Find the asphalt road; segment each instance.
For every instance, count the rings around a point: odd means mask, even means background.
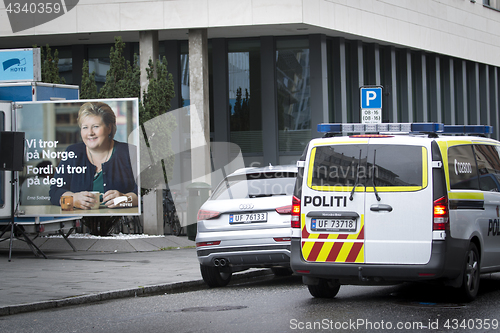
[[[483,278],[480,293],[475,302],[466,304],[455,302],[452,289],[420,284],[405,284],[394,286],[342,286],[336,298],[328,300],[312,298],[298,276],[276,278],[271,275],[245,283],[231,284],[226,288],[204,289],[189,292],[123,299],[71,307],[0,317],[0,332],[46,333],[71,332],[142,332],[146,333],[175,332],[371,332],[498,332],[500,328],[500,274]]]

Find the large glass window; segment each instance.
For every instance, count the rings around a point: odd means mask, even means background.
[[[188,43],[184,41],[181,45],[180,63],[181,69],[181,76],[180,80],[181,90],[180,88],[181,94],[181,100],[182,98],[181,107],[190,105],[189,77],[189,62]]]
[[[298,40],[283,40],[277,41],[276,48],[276,71],[278,126],[279,150],[280,154],[288,154],[286,153],[300,154],[311,138],[310,83],[309,45],[307,39],[300,39]]]
[[[498,10],[500,10],[500,0],[483,0],[483,4],[488,7]]]
[[[89,73],[96,72],[95,79],[96,83],[99,91],[104,84],[106,80],[106,76],[107,72],[110,68],[110,49],[115,46],[111,44],[107,44],[103,45],[96,45],[89,47],[88,52]]]
[[[58,55],[59,60],[58,65],[59,74],[62,79],[63,77],[66,84],[80,84],[73,82],[72,63],[72,55],[71,48],[67,47],[57,47]]]
[[[262,114],[261,109],[260,48],[260,41],[229,41],[228,46],[228,91],[230,115],[230,138],[231,142],[237,144],[243,153],[262,153]]]

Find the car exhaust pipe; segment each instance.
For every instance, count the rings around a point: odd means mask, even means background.
[[[215,258],[213,261],[215,267],[222,267],[227,265],[228,261],[224,258]]]

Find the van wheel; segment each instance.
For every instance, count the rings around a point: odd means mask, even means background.
[[[463,277],[462,286],[460,287],[462,299],[467,302],[473,301],[477,295],[480,283],[480,267],[479,256],[477,248],[475,244],[471,243],[468,250],[467,254],[463,273]]]
[[[337,281],[332,280],[320,279],[318,284],[314,285],[308,285],[308,288],[311,295],[316,298],[334,298],[337,294],[340,288],[340,283]]]
[[[224,287],[230,282],[232,274],[229,270],[229,272],[225,271],[221,271],[218,267],[202,265],[200,263],[200,269],[202,277],[206,284],[211,288],[216,287]]]

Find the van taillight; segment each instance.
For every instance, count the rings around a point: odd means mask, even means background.
[[[286,205],[288,206],[279,207],[275,209],[277,213],[282,214],[291,214],[292,208],[292,206],[290,205]]]
[[[301,202],[300,199],[295,196],[293,196],[292,203],[291,222],[291,227],[294,228],[300,228],[300,223],[301,225],[300,218],[300,214],[301,210],[300,206]]]
[[[449,217],[448,198],[445,196],[434,201],[433,225],[433,230],[449,230]]]

